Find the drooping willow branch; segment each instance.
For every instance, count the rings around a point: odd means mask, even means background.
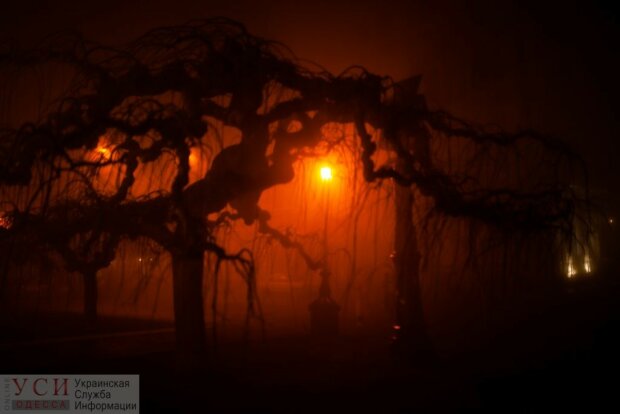
[[[259,232],[266,235],[275,240],[285,248],[294,250],[301,256],[309,270],[313,270],[326,269],[326,263],[324,263],[320,260],[313,259],[307,251],[302,243],[294,239],[291,234],[284,233],[268,224],[268,215],[263,213],[259,217],[258,221],[259,227],[258,225]]]

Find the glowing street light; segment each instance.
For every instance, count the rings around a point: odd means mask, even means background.
[[[584,269],[586,273],[591,273],[592,269],[591,266],[591,262],[590,257],[587,253],[584,258]]]
[[[320,177],[322,181],[332,181],[333,177],[332,171],[331,167],[327,166],[324,166],[320,168]]]
[[[111,151],[109,148],[102,146],[98,146],[96,149],[96,151],[102,159],[106,161],[110,160],[111,156]]]
[[[573,264],[573,260],[571,256],[569,256],[567,262],[567,266],[566,273],[568,278],[571,278],[577,274],[577,271]]]

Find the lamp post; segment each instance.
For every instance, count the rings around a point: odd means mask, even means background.
[[[332,171],[331,167],[325,165],[321,167],[320,172],[321,181],[325,184],[325,197],[324,201],[325,205],[324,210],[323,242],[323,269],[321,273],[321,279],[320,296],[330,297],[331,293],[329,282],[330,273],[328,267],[328,227],[330,199],[330,188],[329,184],[333,179]]]
[[[320,274],[321,278],[321,283],[319,291],[319,297],[309,305],[310,316],[311,320],[311,334],[316,337],[333,337],[338,335],[339,327],[339,316],[340,306],[335,302],[331,296],[331,291],[329,282],[330,272],[328,268],[328,230],[329,208],[329,184],[333,179],[332,170],[329,166],[325,165],[320,168],[320,179],[326,185],[325,192],[325,210],[323,234],[323,267]]]

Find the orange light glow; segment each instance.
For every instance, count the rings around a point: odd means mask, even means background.
[[[111,156],[111,152],[109,148],[103,146],[99,146],[96,148],[96,152],[105,160],[109,160]]]
[[[324,166],[320,168],[320,176],[322,181],[331,181],[333,178],[332,171],[331,167],[327,166]]]
[[[195,167],[197,164],[199,160],[198,156],[192,151],[189,156],[189,163],[191,167]]]
[[[568,257],[566,272],[568,278],[571,278],[577,274],[577,271],[573,264],[573,260],[571,256]]]
[[[11,218],[5,215],[0,215],[0,228],[9,229],[11,228],[12,224],[12,222]]]

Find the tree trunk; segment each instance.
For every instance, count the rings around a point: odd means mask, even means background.
[[[427,357],[432,351],[432,346],[426,328],[422,303],[420,281],[420,264],[421,258],[417,241],[417,231],[413,221],[412,212],[414,201],[413,191],[409,188],[396,185],[395,194],[396,213],[395,242],[395,267],[397,283],[397,290],[395,336],[395,344],[398,351],[414,357]]]
[[[203,252],[197,249],[193,250],[189,249],[175,252],[172,256],[173,272],[173,296],[176,334],[177,348],[180,354],[190,357],[204,353],[206,336],[202,290],[203,272]]]
[[[85,271],[83,274],[84,290],[83,309],[85,318],[89,322],[96,322],[98,316],[97,314],[98,292],[97,271]]]

